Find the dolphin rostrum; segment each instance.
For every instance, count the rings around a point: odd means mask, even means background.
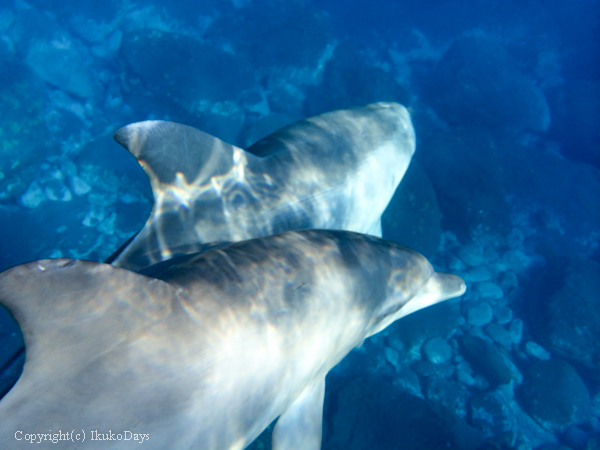
[[[435,272],[425,257],[396,243],[347,231],[301,230],[230,244],[166,264],[154,278],[106,264],[68,259],[43,260],[17,266],[0,274],[0,302],[6,306],[22,327],[26,344],[26,359],[22,377],[0,403],[0,440],[4,449],[23,448],[36,441],[50,448],[118,449],[142,441],[145,449],[243,450],[278,416],[272,439],[274,450],[316,450],[320,448],[325,377],[329,370],[364,340],[407,314],[465,292],[464,280],[454,275]]]
[[[341,229],[381,236],[381,216],[405,173],[415,149],[415,135],[408,111],[398,103],[375,103],[363,107],[333,111],[294,123],[260,140],[245,151],[194,128],[170,122],[150,121],[131,124],[116,132],[115,139],[134,155],[147,173],[154,196],[153,210],[144,228],[105,262],[137,271],[178,254],[187,254],[201,251],[210,243],[234,242],[302,228]]]

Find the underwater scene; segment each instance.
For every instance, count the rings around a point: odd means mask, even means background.
[[[600,450],[600,0],[197,0],[0,0],[0,448],[129,448],[227,450],[493,450]]]

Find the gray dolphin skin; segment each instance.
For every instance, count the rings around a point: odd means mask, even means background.
[[[147,173],[154,196],[153,209],[144,229],[106,262],[115,266],[138,271],[146,267],[177,255],[198,252],[211,243],[233,242],[303,228],[340,229],[381,236],[381,216],[405,173],[415,149],[415,135],[408,111],[398,103],[375,103],[362,107],[333,111],[297,122],[266,137],[244,151],[192,127],[170,122],[150,121],[131,124],[119,130],[114,138],[134,155]]]
[[[401,317],[445,299],[459,296],[466,290],[463,280],[455,275],[437,273],[423,256],[398,244],[374,237],[346,231],[300,230],[234,243],[167,264],[152,278],[107,264],[65,259],[44,260],[17,266],[0,274],[0,302],[8,308],[23,329],[27,352],[23,375],[0,403],[0,441],[5,449],[31,447],[31,440],[46,448],[119,449],[142,442],[145,449],[243,450],[278,416],[273,433],[273,450],[316,450],[320,449],[325,376],[355,346]]]

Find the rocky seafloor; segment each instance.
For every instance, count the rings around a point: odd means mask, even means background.
[[[478,449],[495,448],[592,450],[600,447],[600,157],[598,129],[600,114],[600,73],[590,60],[599,51],[584,30],[598,2],[588,2],[561,23],[561,7],[533,1],[482,6],[479,2],[425,2],[420,6],[381,6],[388,14],[374,15],[375,3],[359,13],[331,2],[280,1],[120,2],[21,0],[0,2],[0,224],[0,269],[35,259],[61,256],[102,261],[144,224],[153,203],[148,182],[137,162],[111,139],[112,133],[127,123],[153,118],[190,124],[242,148],[293,120],[333,109],[380,101],[397,101],[410,108],[417,133],[417,154],[383,218],[384,237],[401,242],[425,254],[437,269],[461,275],[469,285],[466,295],[409,316],[368,340],[329,374],[325,410],[323,449]],[[5,313],[0,319],[0,390],[6,391],[22,366],[21,335]],[[269,436],[265,433],[251,448],[269,448]]]

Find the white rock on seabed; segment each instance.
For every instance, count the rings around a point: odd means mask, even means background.
[[[547,360],[551,358],[551,354],[545,349],[540,345],[532,341],[528,341],[525,345],[525,350],[526,354],[532,357],[536,358],[540,360]]]
[[[494,308],[494,317],[496,322],[501,325],[509,323],[513,318],[513,312],[509,307],[505,306],[498,306]]]
[[[53,179],[48,182],[44,189],[44,192],[48,200],[55,201],[60,201],[67,202],[72,200],[73,196],[71,192],[63,182],[59,179]]]
[[[489,281],[492,277],[492,272],[483,266],[478,266],[480,267],[475,267],[468,270],[461,277],[467,282],[480,282]]]
[[[83,225],[89,227],[95,227],[100,221],[104,220],[105,214],[104,208],[102,205],[91,203],[90,205],[91,207],[82,222]]]
[[[514,250],[517,249],[522,248],[523,244],[524,236],[521,230],[517,228],[513,228],[513,229],[507,238],[507,244],[510,248]]]
[[[492,282],[485,282],[477,283],[475,288],[479,295],[480,299],[493,301],[501,298],[505,295],[502,290],[499,286]]]
[[[485,301],[477,302],[470,303],[466,304],[465,309],[468,323],[473,326],[478,327],[485,325],[491,322],[493,318],[493,310],[489,303]]]
[[[73,175],[71,178],[71,187],[75,195],[80,196],[87,194],[91,189],[90,185],[85,181],[77,175]]]
[[[497,323],[491,323],[486,325],[484,329],[485,333],[493,340],[497,343],[506,348],[510,348],[513,343],[513,338],[510,332]]]
[[[87,58],[81,51],[86,49],[77,45],[66,32],[51,42],[36,39],[32,40],[25,58],[26,64],[42,79],[53,86],[82,98],[90,98],[93,94],[93,84],[90,71],[85,62]]]
[[[99,224],[97,228],[101,233],[105,234],[110,235],[114,234],[115,223],[116,219],[116,214],[114,211],[109,217],[105,219]]]
[[[530,258],[522,252],[518,250],[510,250],[504,254],[502,259],[505,264],[514,271],[518,273],[526,269],[530,263]]]
[[[482,247],[478,245],[471,244],[460,247],[458,254],[461,260],[468,266],[474,267],[482,265],[485,261],[484,254]]]
[[[396,367],[396,376],[393,380],[393,385],[399,387],[404,391],[410,394],[420,398],[424,398],[421,387],[419,376],[408,367],[402,364]]]
[[[385,347],[384,350],[385,355],[387,360],[390,364],[396,368],[398,367],[399,357],[399,352],[396,350],[390,347]]]
[[[427,360],[434,364],[442,364],[450,360],[453,356],[452,347],[444,339],[440,338],[433,338],[428,340],[423,344],[422,349],[423,357]]]
[[[28,208],[35,208],[39,206],[43,201],[46,201],[46,196],[41,188],[35,180],[30,185],[25,193],[21,196],[20,201],[22,205]]]
[[[457,257],[453,255],[448,256],[447,266],[448,264],[448,269],[454,272],[462,271],[465,267],[464,263]]]
[[[65,175],[67,176],[71,176],[76,175],[77,171],[77,168],[75,164],[71,161],[66,161],[61,164],[60,171],[60,173]],[[61,177],[62,179],[62,174]]]
[[[524,324],[522,320],[518,318],[515,318],[511,323],[509,327],[509,331],[511,335],[512,339],[515,344],[520,344],[521,340],[522,340],[523,328]]]
[[[511,271],[505,271],[500,274],[499,281],[500,287],[506,290],[511,290],[518,287],[518,279],[515,273]]]
[[[462,361],[456,366],[455,375],[456,379],[462,384],[468,386],[472,386],[476,384],[476,381],[473,376],[473,371],[470,365],[467,361]]]

